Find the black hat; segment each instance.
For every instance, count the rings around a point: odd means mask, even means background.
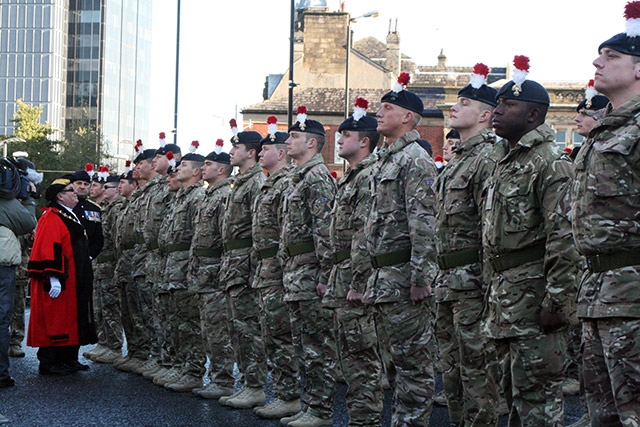
[[[401,107],[414,112],[422,116],[424,109],[424,105],[421,99],[416,94],[405,89],[410,82],[410,75],[404,71],[398,78],[391,91],[386,94],[382,97],[381,102],[385,102],[397,105]]]
[[[447,134],[445,137],[445,139],[461,139],[461,137],[458,131],[454,129],[451,129]]]
[[[344,130],[359,131],[377,131],[378,121],[373,117],[367,115],[366,113],[369,103],[365,98],[358,97],[354,105],[354,111],[352,116],[343,121],[339,126],[338,131],[341,132]]]
[[[119,179],[124,179],[129,181],[133,181],[134,180],[133,175],[133,171],[131,170],[127,170],[117,177],[119,177]]]
[[[262,139],[262,135],[255,131],[243,131],[238,133],[232,137],[230,141],[233,145],[242,144],[260,144]]]
[[[540,84],[531,80],[526,80],[529,68],[529,58],[521,55],[515,55],[514,60],[515,69],[513,72],[513,79],[507,83],[498,91],[497,98],[510,99],[537,103],[545,105],[550,105],[550,98],[546,89]]]
[[[634,1],[632,2],[628,2],[625,6],[624,16],[626,21],[626,25],[625,32],[617,34],[604,42],[597,48],[599,53],[603,47],[608,47],[622,53],[635,56],[640,56],[640,1]]]
[[[195,152],[199,146],[199,141],[195,140],[193,140],[189,148],[189,153],[185,154],[187,155],[182,156],[182,161],[191,161],[203,163],[205,159],[203,155],[195,153]]]
[[[177,172],[177,168],[180,166],[181,162],[182,161],[176,161],[176,162],[175,166],[171,166],[171,164],[167,170],[167,175],[169,175]]]
[[[91,171],[83,170],[78,170],[73,173],[69,179],[73,182],[78,181],[82,181],[89,182],[89,184],[92,180],[91,177],[93,174],[93,169],[89,170]]]
[[[145,149],[137,155],[133,162],[135,165],[143,160],[151,160],[155,157],[156,151],[155,149]]]
[[[470,83],[464,87],[458,92],[458,96],[479,101],[485,103],[494,107],[497,106],[496,89],[493,88],[486,85],[486,79],[490,70],[485,64],[479,63],[474,66],[473,72],[470,79]]]
[[[297,109],[296,121],[293,125],[289,127],[288,132],[294,131],[306,133],[311,133],[319,135],[324,136],[326,135],[324,127],[320,122],[313,120],[307,120],[307,109],[305,105],[300,105]]]
[[[594,80],[590,80],[587,87],[585,91],[585,99],[578,104],[576,111],[579,112],[584,109],[594,111],[600,110],[606,107],[609,103],[609,99],[602,95],[597,94],[594,84]]]
[[[73,182],[71,178],[75,175],[64,175],[64,176],[53,181],[50,186],[46,189],[45,194],[45,199],[49,202],[54,202],[56,199],[56,195],[64,189],[68,185]]]
[[[111,174],[106,178],[106,182],[109,183],[118,183],[120,179],[121,176],[119,175]]]
[[[277,116],[270,116],[267,118],[268,134],[260,142],[261,146],[263,145],[284,144],[288,137],[289,136],[287,132],[279,131],[277,129]]]
[[[214,151],[210,153],[203,159],[212,161],[218,163],[228,165],[230,164],[230,156],[228,153],[224,152],[218,152]]]
[[[179,146],[177,144],[169,143],[171,144],[166,144],[158,149],[157,149],[155,154],[158,155],[158,154],[165,155],[169,152],[171,152],[174,154],[181,154],[181,150]]]

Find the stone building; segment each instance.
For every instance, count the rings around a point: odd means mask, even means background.
[[[371,36],[360,40],[347,49],[347,32],[350,28],[351,15],[344,11],[332,11],[323,6],[310,6],[298,11],[294,41],[294,72],[293,111],[299,105],[306,105],[309,118],[323,122],[328,138],[322,153],[326,163],[333,170],[341,172],[344,166],[342,160],[337,156],[336,133],[338,127],[345,117],[345,104],[350,114],[356,97],[365,97],[369,102],[369,115],[379,110],[381,97],[389,90],[400,72],[407,71],[413,76],[410,89],[421,97],[425,106],[424,115],[418,129],[422,137],[432,143],[434,155],[441,154],[444,136],[448,130],[448,109],[456,100],[458,91],[468,83],[474,64],[463,66],[449,66],[443,50],[437,58],[437,65],[419,65],[402,52],[397,22],[390,22],[385,44]],[[282,75],[271,75],[266,78],[263,103],[243,107],[242,111],[245,128],[252,128],[263,134],[267,133],[266,119],[270,114],[278,117],[280,129],[287,130],[289,85],[288,72]],[[583,98],[585,83],[557,83],[541,82],[549,90],[552,102],[547,122],[558,131],[558,143],[570,146],[575,140],[573,119],[576,105]],[[508,66],[491,67],[488,83],[498,88],[510,79]],[[346,102],[345,93],[347,63],[349,72],[349,98]]]

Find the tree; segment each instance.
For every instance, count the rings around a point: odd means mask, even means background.
[[[31,106],[22,101],[22,99],[18,99],[17,102],[18,107],[11,122],[13,122],[15,127],[15,136],[19,137],[27,141],[33,141],[45,139],[46,137],[54,132],[50,125],[48,123],[42,124],[39,120],[44,108],[41,106]]]

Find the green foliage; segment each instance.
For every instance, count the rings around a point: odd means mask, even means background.
[[[39,122],[40,117],[43,111],[43,106],[30,106],[18,98],[17,102],[18,108],[14,114],[14,118],[11,120],[14,124],[15,128],[15,132],[14,136],[21,138],[27,141],[33,141],[45,139],[49,135],[53,133],[54,131],[48,123],[43,124]]]

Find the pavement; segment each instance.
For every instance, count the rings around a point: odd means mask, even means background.
[[[16,383],[14,387],[0,388],[0,413],[9,419],[9,423],[1,425],[10,427],[33,426],[137,426],[232,426],[236,427],[279,426],[279,422],[260,419],[250,410],[229,409],[212,400],[201,399],[190,393],[176,393],[158,386],[136,374],[120,372],[110,365],[97,364],[80,357],[80,361],[90,365],[90,370],[63,377],[39,376],[36,349],[23,346],[26,353],[26,358],[11,358],[10,372]],[[339,384],[334,408],[334,426],[346,427],[348,423],[345,398],[346,386]],[[577,397],[566,397],[565,402],[565,425],[569,425],[582,417],[582,410]],[[446,407],[434,406],[429,426],[449,427],[449,420]],[[391,425],[391,395],[387,392],[382,426],[386,427]],[[499,426],[507,426],[506,417],[501,417]],[[273,396],[269,384],[266,391],[269,399]],[[80,353],[89,350],[94,346],[81,347]],[[436,389],[442,389],[441,381],[437,380]]]

